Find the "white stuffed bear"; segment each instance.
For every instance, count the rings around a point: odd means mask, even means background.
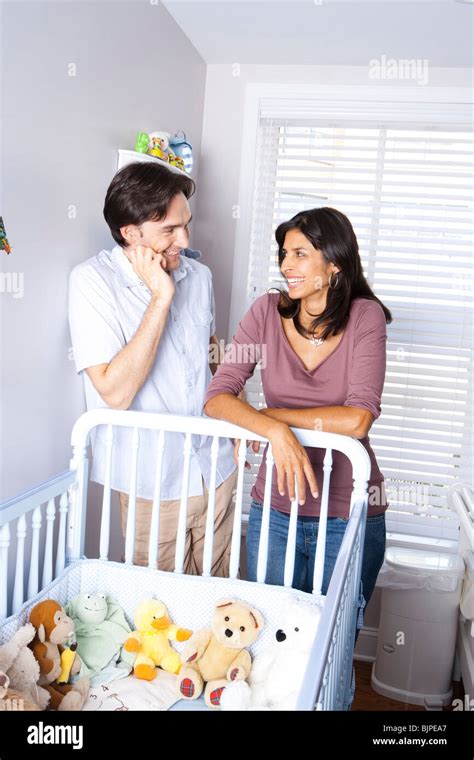
[[[10,641],[0,647],[0,669],[7,677],[11,688],[19,694],[29,706],[23,709],[35,709],[30,703],[37,705],[37,709],[45,710],[50,700],[50,694],[38,684],[40,677],[40,667],[28,645],[34,639],[35,631],[33,624],[28,623],[18,629]]]
[[[221,697],[221,709],[225,711],[238,710],[295,710],[299,693],[321,615],[321,607],[293,601],[286,608],[281,627],[276,631],[274,640],[270,646],[255,657],[248,682],[238,681],[228,684]]]

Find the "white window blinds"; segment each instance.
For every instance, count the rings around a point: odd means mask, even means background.
[[[392,312],[393,322],[388,328],[387,372],[380,419],[374,425],[369,436],[385,479],[390,506],[389,530],[443,538],[453,534],[448,522],[439,517],[453,517],[446,507],[446,488],[457,479],[472,480],[473,460],[472,333],[473,313],[472,218],[473,204],[473,136],[465,125],[408,122],[406,126],[389,119],[375,125],[356,119],[269,118],[260,116],[258,130],[246,305],[273,286],[284,287],[278,268],[274,228],[302,209],[331,205],[349,216],[357,236],[365,273],[375,293]],[[258,373],[246,387],[247,399],[257,406],[263,403]],[[249,473],[246,492],[250,492],[252,477]]]

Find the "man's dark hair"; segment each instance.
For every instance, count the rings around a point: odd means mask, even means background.
[[[114,239],[120,246],[125,247],[127,242],[120,233],[120,228],[130,224],[139,225],[148,221],[158,221],[166,216],[167,210],[172,199],[181,192],[188,200],[195,192],[195,183],[191,178],[170,169],[165,166],[151,162],[134,162],[123,167],[114,177],[107,191],[103,213]]]

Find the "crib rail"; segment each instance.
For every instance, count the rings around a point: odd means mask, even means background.
[[[360,589],[360,579],[367,512],[367,502],[359,501],[352,510],[332,575],[316,637],[314,642],[297,704],[297,710],[346,710],[350,703],[352,664],[358,610],[361,606]]]
[[[11,607],[14,614],[19,610],[26,598],[30,598],[46,585],[64,569],[67,559],[67,541],[68,491],[76,483],[76,472],[72,468],[31,489],[0,504],[0,621],[8,615],[8,597],[9,555],[12,538],[16,536],[16,560]],[[43,507],[45,505],[46,530],[42,565],[41,586],[39,575],[41,556],[40,540],[43,515]],[[57,539],[56,560],[53,566],[53,542],[58,500],[59,523]],[[26,542],[28,535],[28,524],[31,528],[30,556],[27,562],[25,556]],[[28,567],[27,593],[25,598],[25,563]],[[16,531],[10,528],[16,520]]]
[[[106,465],[100,538],[100,558],[108,559],[110,525],[111,493],[111,477],[113,454],[113,427],[125,427],[133,429],[129,497],[125,549],[125,562],[132,564],[136,510],[139,433],[141,429],[158,431],[156,475],[149,545],[149,567],[157,568],[157,534],[159,525],[161,472],[165,432],[184,433],[182,490],[176,543],[175,572],[182,574],[185,550],[189,468],[192,435],[211,436],[213,440],[211,451],[211,473],[203,565],[203,575],[210,575],[212,563],[214,508],[218,445],[218,438],[251,439],[267,444],[267,439],[236,425],[213,419],[154,413],[102,409],[88,412],[79,418],[72,431],[73,458],[70,466],[78,471],[78,485],[73,494],[72,521],[75,527],[71,558],[80,558],[84,552],[86,497],[87,485],[87,446],[92,430],[100,425],[106,425]],[[351,506],[366,499],[367,483],[370,473],[370,460],[364,447],[356,440],[335,434],[292,428],[301,445],[326,449],[320,522],[313,583],[314,593],[321,593],[323,574],[329,489],[332,466],[332,449],[347,455],[353,464],[354,482]],[[229,576],[234,579],[238,576],[240,555],[244,470],[246,455],[246,445],[240,446]],[[257,580],[264,583],[268,549],[268,533],[273,462],[272,450],[269,444],[266,455],[267,477],[264,496]],[[291,506],[290,531],[285,566],[285,585],[291,586],[294,562],[295,530],[298,502],[298,495]]]
[[[0,506],[0,620],[7,615],[7,598],[8,556],[10,545],[10,524],[17,518],[17,551],[12,610],[16,612],[24,600],[24,579],[23,575],[26,514],[32,512],[33,541],[28,586],[28,598],[39,590],[38,570],[41,505],[47,503],[46,515],[47,527],[43,566],[42,587],[52,579],[53,527],[55,516],[54,499],[59,496],[60,525],[55,574],[61,571],[64,564],[84,556],[89,462],[87,448],[93,429],[105,425],[106,459],[99,546],[101,560],[108,560],[111,521],[112,465],[114,453],[114,432],[117,427],[132,429],[132,439],[128,512],[125,542],[125,562],[132,565],[134,555],[138,457],[141,430],[151,430],[157,433],[155,483],[148,552],[148,567],[158,567],[158,537],[160,518],[161,471],[166,432],[183,433],[183,474],[176,543],[175,572],[182,574],[185,554],[188,481],[191,452],[191,435],[212,436],[209,498],[203,559],[203,576],[211,575],[214,533],[213,529],[218,449],[220,438],[241,439],[245,444],[240,446],[229,576],[236,579],[239,572],[242,526],[243,488],[246,453],[245,440],[252,439],[268,444],[266,439],[236,425],[212,419],[143,412],[102,409],[85,413],[75,423],[71,438],[73,453],[69,470],[28,492]],[[343,452],[352,462],[354,479],[351,507],[366,503],[370,461],[366,451],[359,441],[335,434],[292,428],[301,445],[326,449],[321,499],[322,504],[312,592],[320,595],[323,577],[328,501],[333,451]],[[268,548],[268,535],[273,459],[270,444],[266,452],[267,475],[263,508],[257,575],[258,582],[265,582]],[[297,498],[291,506],[290,528],[285,562],[284,585],[292,586],[296,535],[291,529],[295,526],[298,507]]]

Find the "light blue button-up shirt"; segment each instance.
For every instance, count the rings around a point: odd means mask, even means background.
[[[215,311],[211,272],[207,266],[180,255],[180,268],[172,272],[177,288],[149,377],[135,397],[130,409],[196,416],[202,415],[205,392],[211,378],[209,366],[209,339],[215,332]],[[84,370],[92,366],[108,363],[135,335],[151,298],[150,291],[134,272],[131,263],[117,245],[112,251],[104,250],[75,267],[70,276],[69,320],[77,372],[84,376],[87,409],[107,407]],[[181,498],[184,434],[166,433],[163,462],[161,499],[168,500]],[[137,485],[137,497],[152,500],[154,492],[157,451],[157,432],[142,430],[140,434]],[[202,495],[203,489],[202,479],[209,488],[211,461],[211,437],[193,435],[188,496]],[[129,493],[132,430],[114,427],[114,450],[111,488]],[[93,454],[92,480],[103,484],[105,472],[105,426],[99,426],[92,436]],[[217,470],[217,486],[235,470],[232,443],[221,439]]]

